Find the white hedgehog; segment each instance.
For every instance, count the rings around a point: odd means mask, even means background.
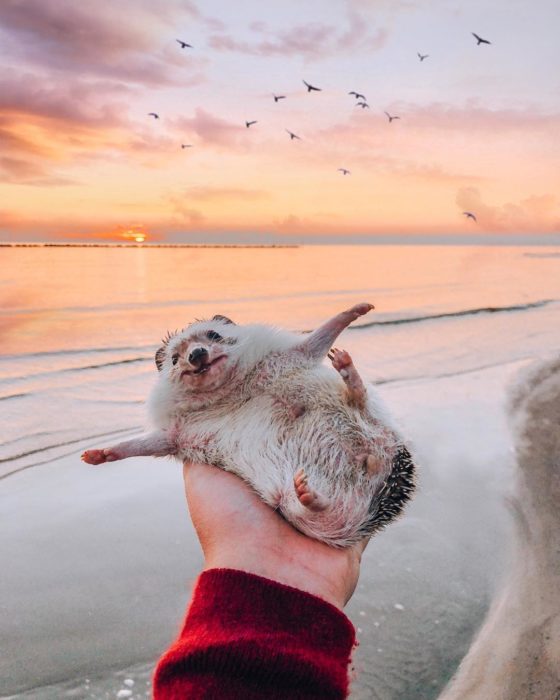
[[[173,456],[182,461],[205,462],[236,474],[248,482],[268,505],[278,510],[298,531],[336,547],[347,547],[372,534],[398,516],[414,489],[414,467],[409,453],[376,396],[365,387],[347,352],[330,348],[339,334],[353,321],[374,307],[364,302],[332,318],[313,333],[301,335],[263,325],[237,325],[223,315],[195,323],[165,339],[155,358],[160,375],[147,404],[155,429],[148,434],[107,448],[87,450],[81,458],[92,465],[142,455]],[[335,370],[321,363],[327,354]]]

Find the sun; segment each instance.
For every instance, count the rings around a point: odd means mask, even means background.
[[[142,230],[144,227],[141,225],[134,225],[120,231],[119,236],[121,238],[132,242],[140,243],[144,243],[148,237],[148,233]]]

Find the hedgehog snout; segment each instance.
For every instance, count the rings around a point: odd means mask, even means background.
[[[207,362],[209,353],[207,349],[201,346],[197,346],[189,352],[188,359],[189,363],[194,366],[198,366],[206,362]]]

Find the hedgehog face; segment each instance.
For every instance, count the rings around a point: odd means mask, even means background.
[[[236,326],[228,318],[216,316],[210,321],[196,322],[182,331],[168,336],[156,353],[155,360],[159,371],[164,373],[168,381],[190,393],[213,392],[229,382],[235,370],[236,359],[234,350],[237,340],[231,332]]]

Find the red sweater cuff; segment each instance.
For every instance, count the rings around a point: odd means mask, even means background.
[[[223,700],[262,698],[278,699],[345,698],[348,692],[348,666],[355,641],[354,628],[346,616],[330,603],[308,593],[253,574],[231,569],[214,569],[202,573],[197,582],[180,636],[159,661],[154,678],[154,700],[177,700],[187,698],[219,698]]]

